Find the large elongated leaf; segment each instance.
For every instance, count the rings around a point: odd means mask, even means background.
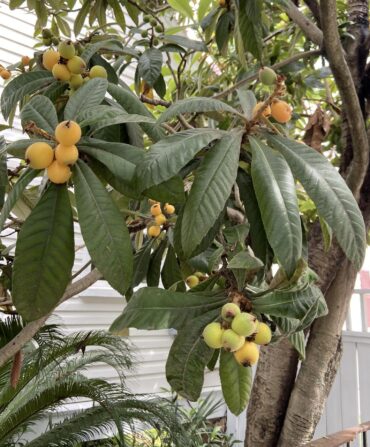
[[[14,186],[9,193],[0,214],[0,230],[3,226],[12,209],[26,187],[39,173],[40,171],[29,168],[27,168],[22,174],[17,181]]]
[[[213,129],[190,129],[167,137],[152,146],[149,151],[145,154],[143,162],[138,166],[137,177],[143,190],[163,182],[175,175],[193,158],[195,154],[215,139],[221,138],[222,133]]]
[[[121,107],[127,112],[131,114],[137,114],[153,118],[153,116],[148,110],[144,104],[128,89],[109,83],[108,87],[108,91]],[[140,123],[140,127],[144,130],[153,141],[157,141],[161,139],[165,136],[165,132],[156,124],[144,123]]]
[[[252,151],[252,161],[251,170],[254,187],[266,233],[270,244],[277,258],[286,271],[289,276],[293,274],[296,268],[298,261],[302,255],[302,234],[301,225],[294,180],[288,165],[282,156],[278,153],[273,151],[256,138],[251,137],[249,139]]]
[[[74,179],[76,202],[81,230],[85,242],[93,262],[111,286],[123,294],[128,289],[132,277],[133,259],[131,243],[127,227],[119,211],[106,190],[87,165],[80,160],[74,169]]]
[[[138,67],[139,75],[149,86],[153,86],[156,81],[161,73],[161,71],[163,60],[162,52],[155,48],[149,48],[143,52],[138,61]]]
[[[147,275],[146,282],[149,287],[158,287],[159,285],[161,270],[162,264],[162,260],[165,250],[167,246],[167,240],[162,240],[159,245],[151,255]]]
[[[195,248],[198,246],[218,219],[222,211],[229,196],[237,175],[240,147],[242,135],[241,130],[227,135],[226,135],[209,150],[197,171],[196,176],[183,212],[181,230],[181,244],[185,256],[190,256]]]
[[[224,350],[221,350],[220,359],[220,370],[219,370],[223,395],[228,407],[233,414],[238,415],[244,410],[248,403],[250,397],[252,385],[252,369],[249,367],[244,367],[236,362],[233,354]]]
[[[214,350],[207,346],[201,336],[204,327],[219,316],[219,310],[214,310],[204,314],[193,320],[179,332],[170,350],[166,365],[166,376],[168,381],[172,388],[182,396],[192,401],[196,401],[199,397],[203,386],[204,378],[204,369],[213,356]]]
[[[184,36],[176,35],[172,35],[168,34],[170,35],[165,35],[163,39],[165,43],[177,45],[181,47],[197,51],[206,52],[208,51],[207,45],[202,41],[194,40]]]
[[[152,118],[141,115],[133,114],[129,114],[125,112],[120,108],[116,108],[107,106],[98,106],[92,109],[88,109],[90,116],[84,119],[79,123],[81,127],[92,126],[94,132],[102,128],[116,124],[129,123],[153,123],[156,121]]]
[[[99,161],[103,164],[110,170],[112,174],[121,179],[129,183],[133,178],[135,170],[135,165],[124,158],[98,148],[83,146],[79,145],[79,150],[91,156]]]
[[[90,108],[99,105],[103,100],[105,96],[107,89],[108,83],[106,79],[100,78],[95,78],[86,83],[81,87],[80,87],[68,101],[64,111],[64,118],[67,120],[75,120],[82,110]]]
[[[301,360],[305,360],[305,336],[303,331],[299,331],[289,336],[289,340],[293,346],[297,351]]]
[[[237,8],[239,31],[245,49],[254,55],[257,59],[261,59],[262,47],[262,0],[238,0],[239,7]]]
[[[53,104],[50,99],[44,96],[40,95],[34,97],[25,105],[21,111],[21,117],[23,128],[26,123],[32,121],[40,128],[52,135],[54,134],[55,129],[58,124],[58,119],[55,108]]]
[[[304,319],[311,314],[313,308],[317,313],[317,303],[320,302],[324,307],[323,311],[320,316],[324,315],[327,310],[325,304],[325,300],[320,289],[314,285],[309,285],[304,290],[285,292],[277,290],[261,297],[252,298],[253,311],[279,317],[294,318],[300,320]]]
[[[84,2],[75,19],[74,24],[74,28],[73,26],[75,36],[77,36],[80,34],[82,27],[83,29],[84,22],[89,12],[91,6],[91,2],[88,0],[84,0]]]
[[[146,242],[141,248],[140,250],[135,253],[134,260],[134,270],[132,283],[132,287],[138,286],[145,278],[147,274],[149,266],[150,260],[150,256],[152,247],[154,240],[152,239]]]
[[[239,169],[237,179],[241,199],[244,205],[247,218],[250,225],[250,230],[251,246],[257,257],[263,261],[265,265],[268,265],[272,255],[270,255],[271,250],[269,246],[260,211],[254,189],[251,177],[243,170]]]
[[[118,40],[113,39],[109,40],[104,40],[92,43],[87,45],[81,55],[81,58],[87,63],[88,63],[93,55],[102,48],[105,48],[111,50],[116,50],[121,51],[123,47],[122,48],[122,43]]]
[[[39,70],[41,71],[33,71],[24,73],[18,76],[8,83],[4,89],[1,96],[1,111],[5,120],[7,120],[12,110],[16,105],[18,101],[22,99],[26,95],[46,86],[55,81],[55,79],[49,71]]]
[[[193,17],[193,12],[188,0],[168,0],[169,5],[174,9],[178,11],[183,15],[186,17],[191,18]]]
[[[110,330],[116,332],[129,327],[133,327],[139,329],[155,329],[172,328],[179,329],[195,318],[200,316],[209,311],[220,308],[226,302],[226,298],[222,295],[213,293],[201,293],[203,294],[175,292],[154,287],[148,287],[140,289],[134,293],[122,314],[113,323]]]
[[[267,141],[285,157],[294,175],[301,183],[316,205],[318,212],[326,221],[331,228],[345,254],[354,264],[357,269],[361,268],[364,259],[366,247],[366,232],[362,215],[354,198],[343,179],[326,158],[311,148],[281,136],[266,134]]]
[[[193,98],[189,98],[177,101],[172,105],[162,114],[158,120],[158,123],[162,123],[168,121],[172,118],[180,114],[188,113],[211,112],[228,112],[234,114],[240,113],[227,104],[221,101],[215,99],[203,97],[195,97]]]
[[[165,289],[168,289],[175,284],[177,285],[175,290],[185,292],[186,290],[185,284],[182,277],[181,271],[177,257],[174,248],[170,245],[169,245],[166,257],[161,274],[162,283]]]
[[[12,297],[17,310],[24,319],[30,321],[41,317],[54,309],[61,298],[70,280],[74,257],[74,236],[72,214],[67,187],[51,184],[43,195],[22,227],[17,240],[13,273],[13,282]]]

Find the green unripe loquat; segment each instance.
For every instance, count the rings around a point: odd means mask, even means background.
[[[204,329],[202,334],[205,342],[209,347],[214,349],[218,349],[222,347],[222,336],[224,332],[222,328],[220,323],[216,322],[212,322],[207,325]]]
[[[72,74],[71,76],[70,83],[70,87],[73,89],[78,89],[82,84],[83,86],[84,81],[81,75],[79,74]]]
[[[227,303],[222,307],[221,314],[222,318],[226,321],[231,322],[235,316],[241,313],[240,307],[237,304],[233,303]]]
[[[68,60],[67,65],[67,67],[72,74],[80,74],[84,72],[86,68],[86,64],[84,60],[81,57],[77,56],[73,56],[72,58]]]
[[[61,41],[58,46],[58,50],[61,56],[62,57],[69,60],[75,56],[75,49],[74,45],[72,41]]]
[[[107,78],[107,73],[106,69],[102,66],[98,65],[94,65],[90,70],[89,74],[90,78]]]
[[[262,322],[258,322],[257,327],[257,334],[255,335],[254,342],[259,345],[266,345],[270,343],[272,337],[272,333],[270,328],[266,323]]]
[[[245,337],[248,337],[255,333],[257,324],[256,322],[256,318],[254,315],[244,312],[236,315],[231,324],[232,329],[238,334]]]
[[[186,278],[186,283],[189,287],[190,288],[196,287],[199,283],[200,282],[198,277],[194,275],[191,275]]]
[[[224,349],[231,352],[235,352],[236,351],[242,347],[245,341],[244,337],[238,334],[231,329],[226,329],[228,330],[225,330],[222,336],[222,345]]]
[[[272,85],[276,82],[277,78],[277,76],[274,70],[268,67],[264,67],[259,70],[259,80],[265,85]]]

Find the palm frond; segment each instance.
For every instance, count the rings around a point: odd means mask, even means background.
[[[0,320],[0,348],[4,347],[11,340],[23,329],[24,325],[23,321],[21,317],[17,315],[12,315]]]

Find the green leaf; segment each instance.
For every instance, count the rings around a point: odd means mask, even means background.
[[[132,288],[138,286],[145,278],[147,274],[149,266],[150,260],[150,256],[153,243],[154,239],[150,239],[142,246],[140,250],[135,253],[134,258],[134,266],[133,273]]]
[[[138,97],[133,94],[129,89],[125,89],[119,86],[109,83],[108,87],[108,91],[112,96],[124,110],[130,114],[137,114],[153,118],[153,116],[148,110],[144,104],[140,101]],[[141,123],[140,127],[144,130],[153,141],[157,141],[161,139],[165,136],[164,132],[157,124]]]
[[[208,151],[196,173],[195,179],[183,211],[181,230],[181,244],[185,257],[190,257],[194,250],[201,242],[215,223],[224,207],[236,178],[237,174],[241,140],[243,132],[239,131],[227,134]]]
[[[10,10],[13,10],[18,8],[26,1],[24,0],[9,0],[9,6]]]
[[[252,386],[252,368],[248,367],[244,367],[236,362],[233,353],[226,351],[222,348],[220,356],[220,367],[219,372],[221,381],[221,385],[224,398],[228,407],[233,414],[237,415],[241,414],[246,407],[250,398]]]
[[[3,207],[4,203],[6,189],[8,185],[7,159],[6,150],[6,145],[5,140],[3,136],[0,136],[0,207]],[[1,220],[1,216],[0,214],[0,218]],[[0,226],[1,230],[2,226]]]
[[[127,228],[121,214],[109,194],[87,165],[80,160],[75,166],[73,175],[75,190],[76,203],[81,231],[88,250],[94,264],[113,288],[124,294],[130,285],[133,271],[133,260],[131,242]]]
[[[74,32],[75,36],[79,35],[83,27],[86,18],[89,12],[91,4],[91,0],[85,0],[75,19],[74,24]]]
[[[72,214],[67,187],[51,184],[47,189],[21,228],[17,241],[13,272],[13,279],[12,298],[17,310],[24,319],[28,321],[37,319],[45,315],[54,309],[63,295],[70,280],[74,257],[74,235]]]
[[[69,99],[66,105],[64,112],[64,120],[75,120],[82,110],[88,109],[95,106],[99,105],[103,100],[105,96],[107,89],[108,83],[106,79],[100,78],[95,78],[86,83],[76,91],[74,95]]]
[[[227,300],[223,295],[208,292],[203,294],[177,292],[151,287],[146,287],[140,289],[134,293],[122,314],[113,323],[110,329],[113,332],[117,332],[125,328],[132,327],[139,329],[159,329],[170,328],[179,329],[186,325],[189,321],[206,313],[215,309],[219,310]]]
[[[325,303],[322,293],[318,287],[309,284],[305,289],[297,291],[290,291],[286,292],[277,290],[260,297],[251,297],[253,309],[254,312],[262,313],[274,316],[293,318],[300,320],[305,319],[309,313],[310,316],[312,309],[317,309],[317,305],[318,301]]]
[[[109,40],[103,40],[93,43],[86,45],[84,50],[83,51],[80,56],[86,63],[88,63],[93,55],[101,49],[104,48],[108,49],[111,51],[118,50],[116,51],[121,51],[122,49],[122,45],[120,41],[115,39],[111,39]]]
[[[172,388],[182,396],[192,401],[196,401],[199,397],[202,390],[204,379],[204,370],[206,366],[212,358],[214,350],[207,346],[201,336],[203,330],[206,325],[219,317],[219,309],[206,313],[194,319],[178,333],[168,355],[166,366],[166,374],[167,380]]]
[[[151,255],[147,275],[147,285],[150,287],[158,287],[159,283],[162,264],[162,260],[164,252],[167,246],[167,240],[162,240],[159,245]]]
[[[43,142],[54,145],[53,144],[50,139],[49,140],[41,138],[34,138],[30,139],[28,138],[26,139],[18,140],[11,143],[7,145],[7,153],[17,158],[25,158],[25,152],[28,147],[32,144],[36,142]]]
[[[237,92],[240,104],[247,119],[251,120],[253,116],[253,112],[255,105],[256,107],[257,102],[256,98],[252,90],[247,89],[243,88],[239,88],[241,89],[237,89]]]
[[[250,224],[247,222],[245,223],[239,224],[231,226],[226,227],[223,231],[223,233],[228,243],[231,244],[239,243],[243,246],[245,246],[245,241],[249,233],[250,228]]]
[[[34,71],[23,73],[12,80],[5,86],[1,96],[1,113],[6,121],[9,117],[12,110],[21,99],[25,96],[51,84],[55,79],[49,71],[39,70],[41,71]]]
[[[97,110],[95,114],[89,118],[85,119],[79,123],[81,128],[88,126],[93,126],[92,132],[96,133],[95,132],[103,128],[113,125],[117,124],[130,123],[153,123],[156,121],[154,119],[140,115],[132,114],[128,114],[121,109],[116,109],[112,107],[100,106],[96,107],[102,107],[106,110]]]
[[[278,260],[290,277],[293,274],[296,268],[298,262],[302,255],[302,231],[294,179],[288,165],[283,157],[277,152],[272,150],[256,138],[250,136],[249,140],[252,152],[252,161],[251,170],[254,188],[268,240]]]
[[[323,217],[331,228],[345,254],[354,264],[357,269],[361,268],[364,259],[366,247],[366,232],[362,214],[351,192],[341,176],[325,157],[313,149],[305,145],[280,136],[266,134],[267,141],[285,157],[294,175],[301,183],[310,197],[315,202],[319,215]]]
[[[115,176],[121,179],[126,182],[129,182],[133,179],[136,167],[135,165],[123,157],[113,154],[99,148],[96,148],[78,145],[80,151],[89,155],[96,159],[106,166],[111,172]]]
[[[201,0],[199,1],[198,12],[198,21],[201,22],[207,11],[212,3],[212,0]]]
[[[198,152],[205,147],[215,139],[221,138],[222,133],[214,129],[189,129],[167,137],[153,145],[146,153],[143,161],[138,167],[137,176],[141,189],[146,189],[154,185],[160,184],[177,174],[195,155]]]
[[[251,53],[259,60],[261,59],[262,51],[262,31],[263,27],[262,20],[262,0],[238,0],[239,4],[239,8],[237,9],[238,15],[239,30],[245,49]]]
[[[177,257],[173,247],[169,245],[165,261],[163,267],[161,275],[162,282],[165,289],[169,289],[172,286],[177,283],[176,290],[178,291],[185,292],[186,290],[185,284],[182,277],[181,271]]]
[[[208,49],[206,44],[202,41],[194,40],[184,36],[176,35],[165,35],[163,39],[163,41],[168,43],[169,44],[179,45],[179,46],[192,50],[203,52],[208,52]]]
[[[147,84],[152,87],[160,75],[162,66],[163,60],[162,52],[155,48],[149,48],[143,52],[138,61],[138,68],[139,76],[146,81]]]
[[[55,108],[51,100],[44,96],[39,95],[34,97],[22,108],[21,113],[22,127],[24,128],[27,122],[33,121],[39,128],[47,132],[51,135],[55,135],[54,134],[55,129],[58,124],[58,119]]]
[[[265,265],[269,266],[271,256],[270,254],[271,250],[268,243],[266,233],[264,228],[260,211],[251,178],[245,171],[239,169],[237,179],[241,199],[244,205],[247,218],[250,225],[250,232],[251,246],[257,257],[263,261]]]
[[[143,191],[142,194],[149,198],[151,198],[160,202],[178,203],[182,203],[185,201],[184,186],[182,178],[179,176],[175,176],[170,179],[158,185],[153,186]]]
[[[115,19],[121,28],[124,33],[126,29],[126,23],[125,16],[118,1],[119,0],[108,0],[109,5],[112,7]]]
[[[227,104],[221,101],[214,99],[203,97],[195,97],[193,98],[189,98],[177,101],[173,104],[162,114],[158,120],[158,123],[162,123],[168,121],[172,118],[180,114],[189,113],[212,112],[228,112],[234,114],[239,114],[236,110]]]
[[[31,169],[32,168],[26,168],[23,172],[15,184],[8,194],[7,198],[3,207],[1,211],[0,218],[0,229],[2,229],[12,209],[28,184],[38,175],[40,171]]]
[[[223,56],[227,47],[230,34],[234,21],[234,15],[230,10],[220,16],[216,26],[216,32],[215,37],[217,45],[219,51]]]
[[[188,0],[168,0],[168,4],[174,9],[182,14],[182,15],[191,19],[193,16],[193,12],[190,4]]]
[[[60,30],[65,36],[70,37],[71,35],[71,31],[70,26],[67,20],[66,20],[62,17],[59,15],[55,15],[55,19]],[[40,3],[39,1],[38,3]]]
[[[299,355],[299,357],[301,361],[305,360],[305,336],[303,331],[299,331],[299,332],[293,334],[289,336],[289,340],[293,346],[297,351]]]
[[[236,254],[231,260],[228,265],[228,268],[233,269],[244,269],[249,272],[254,272],[259,270],[264,267],[264,264],[257,258],[253,256],[246,250],[245,250]]]

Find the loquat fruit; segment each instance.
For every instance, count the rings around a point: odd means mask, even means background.
[[[43,65],[47,70],[52,71],[53,67],[59,62],[60,58],[60,54],[59,52],[52,49],[49,49],[43,53],[42,61]]]
[[[253,334],[256,330],[257,323],[254,315],[244,312],[236,315],[231,324],[232,329],[238,334],[242,336],[247,337]]]
[[[47,175],[50,181],[56,184],[62,184],[67,182],[71,176],[72,173],[69,167],[64,164],[61,164],[56,160],[52,162],[52,163],[47,169]]]
[[[156,203],[151,206],[150,211],[152,215],[153,216],[157,216],[161,214],[162,214],[162,212],[161,207],[159,203]]]
[[[0,73],[0,76],[5,80],[9,79],[11,76],[11,72],[5,69],[6,70],[2,70]]]
[[[234,352],[241,348],[245,342],[245,338],[242,336],[238,334],[231,329],[226,329],[223,334],[222,337],[222,345],[225,350],[232,352]]]
[[[30,165],[33,169],[44,169],[48,167],[53,162],[54,156],[54,152],[52,148],[49,144],[42,142],[37,142],[30,145],[27,149],[25,153],[25,157],[28,161]]]
[[[171,215],[175,213],[175,207],[173,205],[166,203],[164,207],[164,212],[169,215]]]
[[[196,287],[199,283],[200,282],[198,277],[194,275],[191,275],[186,278],[186,283],[189,287],[190,288]]]
[[[269,67],[264,67],[259,70],[259,80],[265,85],[272,85],[276,82],[277,78],[277,75],[274,70]]]
[[[292,108],[287,102],[280,100],[275,99],[272,103],[271,108],[271,114],[274,119],[280,123],[284,124],[285,123],[289,122],[292,116]]]
[[[69,120],[59,123],[55,130],[55,136],[57,140],[61,145],[66,146],[72,146],[78,142],[81,137],[81,128],[75,121]]]
[[[165,216],[162,214],[158,214],[160,215],[155,216],[155,221],[157,225],[163,225],[167,220]]]
[[[253,117],[255,117],[263,105],[265,103],[261,102],[258,102],[253,109]],[[267,117],[271,116],[271,107],[268,105],[264,110],[262,113],[263,116]]]
[[[254,342],[259,345],[266,345],[270,343],[272,337],[272,333],[270,328],[267,324],[263,322],[259,322],[256,329],[257,333],[254,338]]]
[[[61,164],[70,165],[74,164],[77,160],[79,156],[79,152],[76,146],[75,145],[69,146],[64,146],[60,143],[55,149],[55,159]]]
[[[107,78],[107,73],[106,69],[102,66],[98,65],[94,65],[90,70],[89,74],[90,78]]]
[[[234,356],[237,362],[243,366],[246,367],[252,366],[252,365],[256,364],[259,358],[259,351],[257,345],[253,342],[245,341],[245,342],[241,348],[235,352],[234,351]]]
[[[205,342],[209,347],[214,349],[218,349],[222,347],[222,336],[224,331],[222,328],[220,323],[216,322],[212,322],[207,325],[204,329],[202,334]]]
[[[65,59],[72,59],[75,55],[75,48],[73,42],[69,40],[70,41],[64,41],[60,42],[58,46],[58,50],[60,54],[61,57]]]
[[[157,225],[153,225],[149,227],[147,231],[149,236],[152,237],[158,237],[160,234],[161,230],[159,226]]]
[[[224,320],[229,322],[232,321],[235,316],[241,313],[240,307],[237,304],[233,303],[227,303],[222,307],[221,314],[221,315]]]
[[[71,74],[66,65],[59,63],[58,63],[53,66],[52,71],[54,78],[60,81],[69,81],[71,78]]]
[[[31,60],[29,56],[22,56],[21,61],[22,65],[24,66],[28,66],[30,62],[30,60]]]
[[[86,68],[86,64],[84,60],[81,57],[77,56],[73,56],[72,58],[68,60],[67,65],[68,70],[73,74],[77,74],[76,75],[80,74],[84,72]]]
[[[70,83],[70,87],[74,89],[78,89],[82,84],[83,86],[84,81],[81,75],[79,74],[72,74],[71,76]]]

